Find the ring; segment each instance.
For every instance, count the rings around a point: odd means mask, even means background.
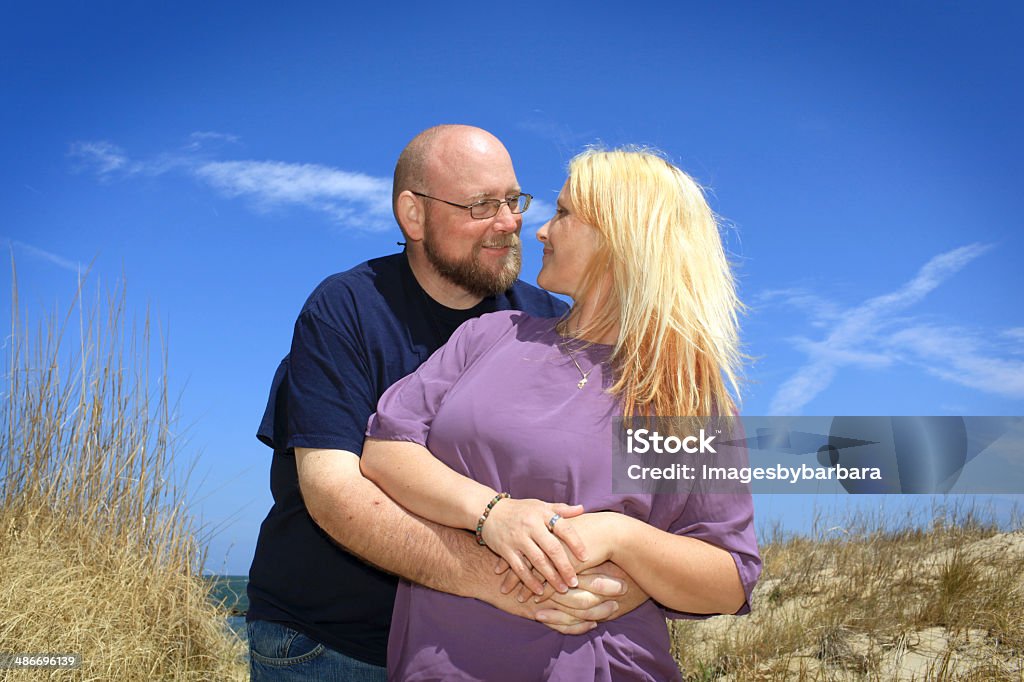
[[[555,513],[552,517],[547,524],[549,531],[553,533],[555,524],[562,518],[559,514]]]

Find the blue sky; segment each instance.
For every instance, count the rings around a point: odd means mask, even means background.
[[[1022,7],[1017,3],[604,3],[486,8],[465,3],[345,6],[330,3],[108,3],[27,5],[8,8],[0,32],[0,238],[17,259],[22,302],[33,310],[68,304],[80,266],[94,263],[90,279],[105,285],[126,277],[132,310],[150,309],[169,340],[172,387],[181,392],[182,459],[196,458],[194,508],[213,533],[208,565],[212,570],[246,573],[259,523],[269,506],[268,451],[253,438],[275,366],[287,349],[297,309],[320,278],[397,248],[388,200],[393,163],[407,140],[424,127],[445,121],[481,125],[507,143],[523,187],[538,198],[528,214],[523,278],[533,282],[540,263],[532,232],[548,217],[570,157],[588,144],[645,144],[660,148],[708,188],[713,208],[722,216],[745,303],[744,338],[751,357],[744,406],[746,414],[1024,414],[1024,328],[1020,186],[1024,185]],[[813,497],[759,499],[759,517],[805,528]],[[3,259],[2,287],[10,288],[10,265]],[[9,297],[0,293],[0,313],[8,320]]]

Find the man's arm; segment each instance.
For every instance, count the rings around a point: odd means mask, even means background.
[[[606,562],[597,566],[581,571],[578,575],[581,586],[561,595],[546,584],[545,596],[536,597],[520,583],[516,583],[519,589],[516,598],[522,602],[529,600],[537,602],[544,609],[536,613],[536,620],[552,626],[559,623],[572,624],[582,620],[604,621],[616,619],[634,610],[650,598],[637,583],[624,571],[613,562]],[[508,591],[509,576],[516,577],[509,571],[501,591]],[[614,596],[614,602],[608,599]]]
[[[431,521],[455,528],[480,529],[481,511],[489,515],[482,536],[491,550],[502,556],[527,587],[539,595],[543,593],[542,584],[532,574],[538,572],[561,593],[579,584],[565,545],[578,560],[585,560],[585,549],[570,526],[555,527],[553,534],[545,524],[552,516],[571,517],[583,512],[583,506],[546,502],[535,499],[508,499],[495,506],[500,497],[497,490],[455,470],[432,454],[422,443],[396,437],[383,439],[367,437],[359,463],[361,472],[404,508]],[[383,413],[392,419],[386,402],[390,393],[386,393],[378,417]],[[373,435],[382,419],[370,426],[369,433]]]
[[[591,591],[580,590],[574,595],[560,595],[561,603],[545,602],[538,604],[533,600],[518,601],[513,594],[505,594],[499,589],[504,576],[495,573],[496,557],[491,551],[478,545],[470,533],[429,522],[406,511],[360,473],[358,456],[348,451],[295,448],[295,454],[300,488],[307,508],[314,521],[347,550],[381,569],[442,592],[479,599],[511,614],[535,620],[543,612],[542,622],[565,634],[579,634],[592,628],[594,622],[621,615],[617,599],[624,588],[615,579],[587,581]]]
[[[461,596],[482,598],[487,586],[481,577],[493,572],[493,560],[486,549],[476,547],[472,536],[462,531],[431,523],[411,514],[395,503],[373,483],[360,474],[358,456],[348,451],[295,448],[295,454],[300,488],[307,508],[314,521],[341,545],[364,560],[382,569],[433,589]]]

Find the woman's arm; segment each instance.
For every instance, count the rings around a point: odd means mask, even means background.
[[[565,525],[572,525],[587,546],[590,556],[588,563],[607,559],[617,564],[631,576],[651,598],[670,609],[695,614],[734,614],[744,605],[746,597],[735,561],[728,551],[698,539],[661,530],[641,521],[616,512],[598,512],[564,520]]]
[[[484,509],[498,492],[454,471],[419,444],[407,441],[390,441],[366,438],[360,463],[363,475],[374,482],[394,500],[411,512],[431,521],[451,527],[474,530]],[[567,519],[583,513],[582,507],[536,500],[503,499],[493,507],[482,531],[483,539],[492,550],[504,558],[523,582],[538,595],[543,593],[542,584],[532,575],[531,566],[562,593],[578,585],[575,569],[559,539],[564,542],[577,559],[584,560],[587,556],[582,542],[572,526],[556,524],[555,535],[548,531],[546,524],[556,513]]]

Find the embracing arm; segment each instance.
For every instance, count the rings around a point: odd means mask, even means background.
[[[334,540],[365,561],[409,580],[443,592],[478,599],[513,615],[540,621],[564,634],[581,634],[593,628],[597,621],[616,617],[633,609],[643,594],[611,567],[600,567],[594,572],[582,577],[580,587],[554,601],[517,600],[515,595],[499,589],[505,575],[495,573],[496,560],[493,553],[477,544],[471,534],[427,521],[406,511],[359,473],[359,458],[349,451],[297,448],[296,457],[300,486],[309,514]]]
[[[453,470],[418,443],[367,438],[360,461],[363,474],[411,512],[452,528],[474,529],[481,514],[497,494],[493,489]],[[535,569],[561,593],[579,584],[575,571],[559,540],[563,539],[578,559],[585,559],[584,549],[572,527],[558,528],[559,538],[546,530],[543,524],[555,514],[565,517],[581,514],[583,507],[532,500],[507,499],[493,506],[484,529],[484,538],[494,552],[501,555],[525,584],[538,594],[543,594],[543,588],[530,569]],[[517,548],[513,552],[506,538],[511,538]],[[489,538],[502,538],[493,542]]]
[[[735,614],[747,600],[736,563],[728,551],[698,539],[663,531],[639,520],[614,512],[601,512],[563,520],[576,529],[593,554],[592,560],[604,559],[614,562],[624,570],[654,599],[667,608],[693,614]]]
[[[389,572],[438,590],[458,595],[486,599],[487,594],[499,592],[487,579],[493,572],[493,561],[489,552],[475,545],[472,537],[463,532],[426,521],[411,514],[395,503],[373,483],[362,476],[359,470],[359,457],[348,451],[296,448],[295,452],[300,488],[310,515],[335,541],[360,558]]]

